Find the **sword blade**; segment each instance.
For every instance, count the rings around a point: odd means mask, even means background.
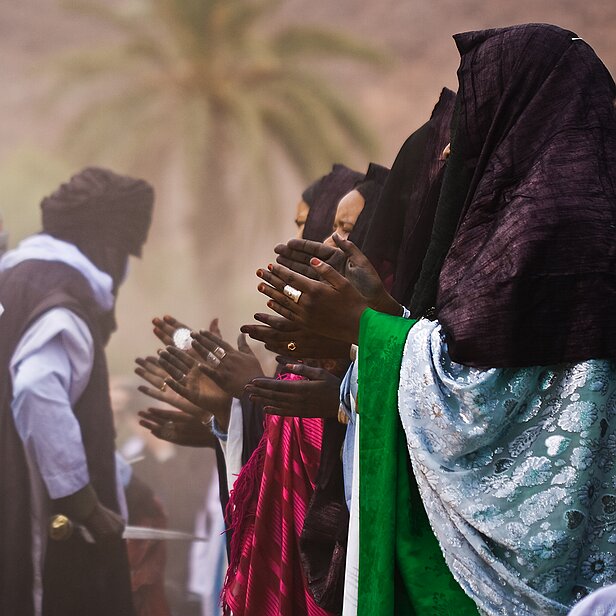
[[[153,528],[137,526],[126,526],[123,533],[123,539],[130,539],[153,540],[169,540],[192,541],[208,541],[209,537],[195,535],[180,531]]]

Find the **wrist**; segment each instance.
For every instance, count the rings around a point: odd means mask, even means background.
[[[232,397],[230,397],[223,403],[217,404],[215,409],[211,409],[211,413],[215,419],[217,425],[221,432],[227,433],[228,429],[232,402]]]
[[[359,333],[361,317],[366,309],[370,308],[370,305],[365,304],[355,306],[349,315],[348,321],[349,325],[345,333],[344,342],[349,343],[352,345],[358,345]]]
[[[369,307],[379,312],[396,316],[402,316],[403,312],[403,308],[390,294],[383,290],[382,294],[378,297],[376,301],[372,303]]]
[[[61,513],[78,522],[83,522],[91,516],[95,509],[98,503],[98,498],[94,489],[91,484],[87,484],[85,487],[68,496],[59,498],[53,501],[56,509]]]

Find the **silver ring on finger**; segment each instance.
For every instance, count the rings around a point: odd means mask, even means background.
[[[216,358],[220,360],[224,359],[227,353],[226,352],[222,347],[218,346],[216,346],[216,347],[212,352]]]
[[[221,362],[219,358],[212,352],[208,351],[206,358],[206,361],[211,364],[214,368],[217,368],[220,364]]]
[[[301,298],[302,292],[292,286],[287,284],[283,289],[283,294],[289,298],[295,303],[297,304]]]

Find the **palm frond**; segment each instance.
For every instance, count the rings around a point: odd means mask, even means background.
[[[146,34],[142,25],[146,20],[147,15],[135,15],[134,13],[124,12],[118,7],[102,2],[95,0],[61,0],[61,4],[65,9],[83,16],[92,17],[99,21],[104,22],[123,32],[128,36],[133,37],[141,37]]]
[[[305,89],[307,95],[319,101],[325,111],[333,116],[336,125],[343,130],[353,145],[359,148],[363,153],[372,158],[376,157],[379,149],[377,138],[353,106],[340,96],[334,88],[324,79],[307,70],[297,70],[287,73],[285,79],[296,83],[299,88]]]
[[[108,149],[118,153],[118,159],[123,146],[127,141],[140,139],[145,147],[147,136],[135,134],[131,128],[139,118],[143,118],[151,113],[158,99],[154,98],[152,90],[149,86],[119,93],[115,96],[86,105],[70,123],[66,130],[64,138],[64,148],[80,157],[91,157],[101,155]],[[158,117],[159,126],[165,126]]]
[[[308,56],[333,56],[383,67],[391,63],[391,56],[384,51],[348,35],[342,33],[315,27],[296,26],[287,28],[273,37],[272,44],[278,55],[282,58],[296,62],[298,58],[304,58]]]
[[[281,144],[283,151],[287,153],[291,162],[306,182],[323,174],[332,161],[324,160],[321,149],[314,139],[309,127],[299,118],[291,112],[283,108],[267,107],[262,110],[263,121],[272,137]]]

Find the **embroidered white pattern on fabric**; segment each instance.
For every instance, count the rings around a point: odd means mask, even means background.
[[[616,581],[616,483],[613,470],[616,459],[616,362],[593,360],[573,365],[511,369],[473,369],[450,361],[439,323],[421,319],[410,332],[405,349],[400,377],[399,406],[413,467],[431,524],[455,577],[487,615],[506,614],[529,616],[565,614],[572,605],[592,590]]]

